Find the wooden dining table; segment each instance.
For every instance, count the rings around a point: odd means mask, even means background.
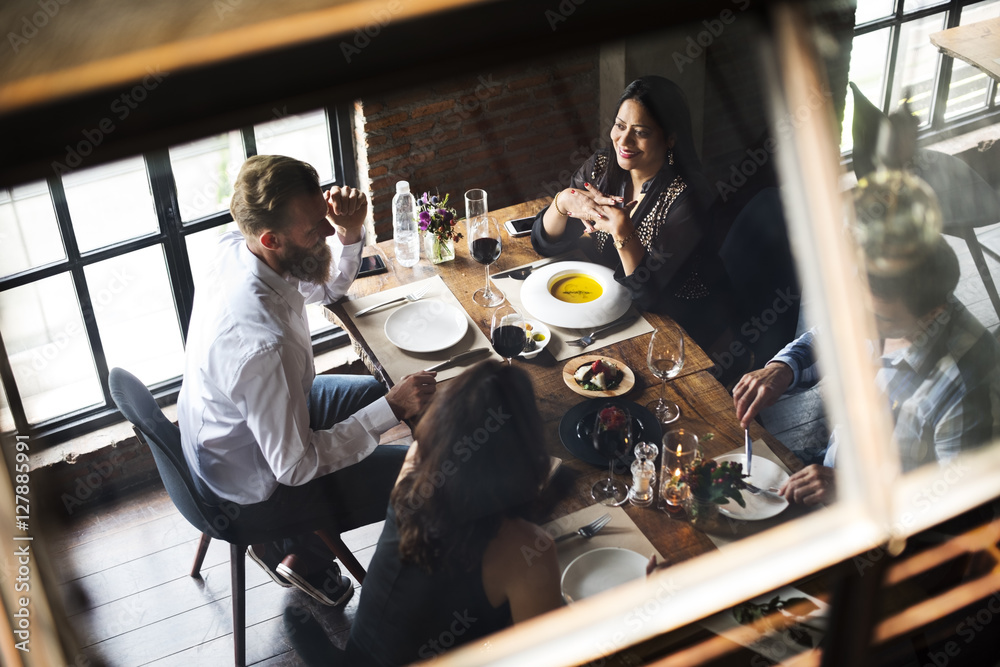
[[[1000,81],[1000,18],[994,18],[948,29],[930,34],[929,39],[943,54],[963,60],[995,80]]]
[[[347,331],[369,370],[389,388],[401,378],[393,377],[380,362],[380,352],[366,341],[344,309],[343,302],[439,275],[473,320],[489,338],[492,309],[476,305],[471,295],[484,284],[484,268],[471,258],[464,239],[456,244],[456,259],[436,265],[423,256],[418,264],[408,269],[396,262],[391,239],[366,248],[365,255],[381,254],[389,271],[356,280],[344,298],[328,307],[329,317]],[[586,399],[569,389],[563,379],[563,363],[544,350],[532,360],[515,359],[514,363],[527,371],[532,381],[544,429],[539,435],[548,454],[563,461],[549,489],[543,519],[555,519],[593,504],[589,488],[608,471],[581,461],[564,448],[559,437],[559,423],[570,408]],[[698,434],[704,456],[715,457],[743,446],[744,434],[736,418],[731,394],[714,377],[712,359],[688,337],[684,365],[679,375],[666,384],[666,397],[681,408],[681,418],[664,429],[687,428]],[[640,508],[627,503],[623,507],[641,532],[670,563],[679,562],[717,548],[706,535],[685,521],[673,519],[655,505]],[[646,356],[651,334],[642,335],[601,347],[599,342],[580,353],[596,353],[625,362],[635,374],[635,387],[624,397],[642,406],[660,396],[661,382],[648,370]],[[502,255],[490,272],[496,273],[538,260],[528,237],[510,238],[504,229]],[[726,536],[730,539],[757,532],[805,512],[800,506],[792,505],[776,517],[760,521],[725,521]],[[802,468],[802,462],[780,442],[755,422],[749,430],[754,440],[762,439],[776,456],[793,472]],[[490,212],[500,224],[509,219],[533,216],[551,201],[544,198]],[[653,327],[672,321],[665,315],[648,312],[642,314]]]

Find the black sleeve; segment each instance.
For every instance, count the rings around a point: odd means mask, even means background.
[[[547,207],[537,214],[533,223],[531,234],[531,240],[534,250],[543,256],[552,256],[567,252],[575,246],[577,240],[582,236],[584,229],[583,223],[577,218],[568,218],[566,229],[562,236],[556,239],[547,238],[544,232],[542,219],[548,208]],[[570,180],[569,188],[584,189],[584,183],[590,180],[590,175],[593,171],[596,154],[588,159],[577,171]]]

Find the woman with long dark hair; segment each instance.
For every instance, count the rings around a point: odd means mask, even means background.
[[[293,640],[308,664],[401,665],[427,659],[455,645],[467,643],[562,605],[555,545],[548,534],[525,518],[546,482],[551,464],[541,445],[542,425],[530,379],[521,368],[486,360],[444,385],[414,431],[415,439],[393,491],[385,525],[362,588],[359,604],[344,657],[323,639],[307,646],[309,629],[286,613]]]
[[[568,188],[557,193],[551,205],[537,215],[531,237],[535,250],[546,257],[571,250],[584,232],[590,235],[598,261],[615,269],[615,279],[628,289],[639,309],[669,314],[706,350],[726,348],[738,318],[728,279],[707,226],[705,214],[710,195],[693,142],[690,115],[682,90],[673,82],[660,76],[645,76],[631,83],[622,94],[611,134],[611,148],[596,153],[575,173]]]

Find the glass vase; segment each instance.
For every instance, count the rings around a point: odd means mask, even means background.
[[[702,530],[708,530],[716,526],[719,513],[719,508],[718,504],[709,500],[702,499],[690,494],[684,500],[684,507],[689,520],[693,526]]]
[[[455,257],[455,250],[454,241],[450,239],[442,240],[436,235],[431,233],[426,233],[424,237],[425,249],[426,256],[430,259],[433,264],[438,264],[444,262],[453,260]]]

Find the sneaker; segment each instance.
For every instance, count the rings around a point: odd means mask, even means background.
[[[247,549],[247,555],[265,571],[275,583],[284,588],[289,588],[293,585],[276,571],[276,567],[281,560],[282,556],[269,544],[250,545]]]
[[[339,567],[335,562],[330,562],[326,569],[310,572],[305,569],[303,559],[294,554],[289,554],[276,566],[276,571],[295,586],[321,603],[328,606],[341,606],[351,599],[354,592],[353,583],[348,577],[341,575]]]

